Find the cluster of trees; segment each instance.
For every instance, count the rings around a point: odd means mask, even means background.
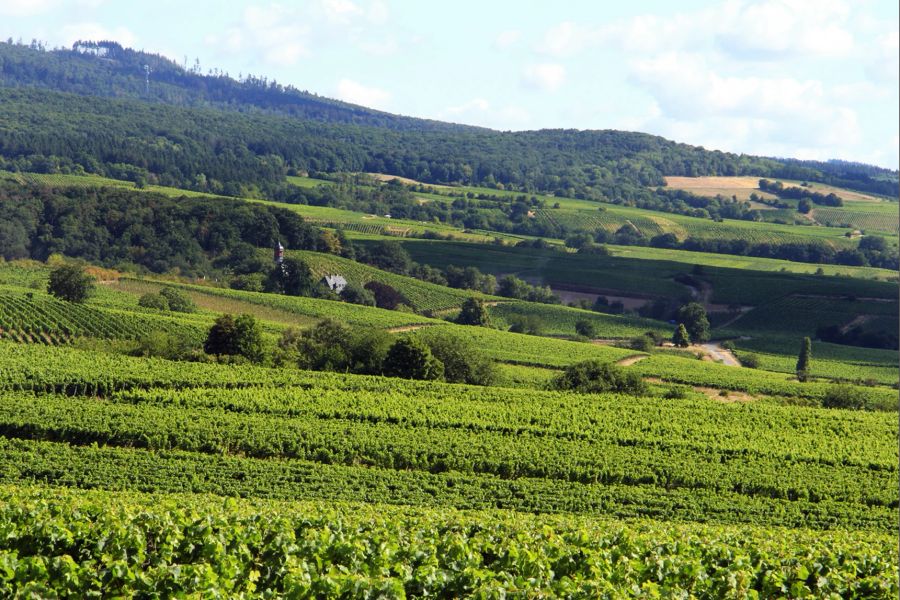
[[[821,341],[838,344],[896,350],[900,347],[900,342],[896,331],[882,329],[874,330],[868,329],[861,325],[852,327],[845,330],[841,326],[833,325],[818,328],[815,335]]]
[[[632,224],[625,224],[613,233],[601,229],[591,234],[581,233],[567,237],[566,246],[577,248],[579,252],[599,254],[607,253],[602,245],[607,243],[675,249],[703,252],[781,259],[799,262],[856,266],[870,266],[896,270],[900,265],[900,257],[896,248],[889,246],[883,237],[867,236],[861,239],[858,247],[837,250],[829,244],[820,241],[771,243],[752,243],[744,239],[688,237],[681,241],[674,233],[664,233],[648,238]]]
[[[760,190],[774,194],[780,198],[787,199],[805,200],[817,205],[836,207],[843,206],[843,201],[840,197],[833,193],[825,194],[813,191],[807,188],[798,186],[785,186],[781,181],[770,181],[766,179],[760,179],[759,184]],[[809,212],[809,210],[801,211],[802,212]]]
[[[244,314],[236,317],[226,314],[218,318],[209,331],[204,344],[204,352],[220,357],[240,357],[253,362],[270,364],[277,367],[294,367],[310,370],[390,376],[410,379],[433,380],[480,385],[494,385],[498,378],[498,372],[493,362],[469,342],[460,337],[442,332],[432,332],[427,335],[397,337],[377,329],[354,329],[333,319],[325,319],[309,330],[286,329],[273,349],[266,348],[259,325],[251,315]]]
[[[513,275],[505,275],[498,280],[492,275],[482,273],[476,266],[460,267],[449,265],[443,270],[431,266],[416,264],[399,242],[391,240],[373,242],[359,247],[354,251],[357,260],[387,271],[410,276],[433,283],[460,289],[469,289],[487,294],[542,303],[557,304],[561,301],[548,286],[538,286],[532,285]]]
[[[158,273],[173,272],[189,275],[209,275],[218,268],[231,269],[236,273],[257,272],[260,268],[259,247],[271,248],[278,239],[289,248],[341,253],[341,242],[336,236],[308,224],[298,215],[288,210],[235,200],[200,198],[170,198],[157,194],[110,188],[73,188],[59,189],[1,181],[0,187],[0,253],[5,259],[30,258],[44,260],[54,252],[105,266],[136,267]]]
[[[139,298],[138,305],[144,307],[162,311],[166,311],[186,313],[191,313],[196,311],[196,306],[191,298],[182,292],[174,288],[166,286],[155,293],[146,293]]]
[[[705,309],[702,304],[695,302],[691,302],[679,308],[676,316],[677,326],[672,339],[673,344],[678,347],[687,347],[691,344],[698,344],[709,340],[710,334],[710,326]]]

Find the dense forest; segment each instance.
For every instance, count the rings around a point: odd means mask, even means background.
[[[661,186],[665,175],[746,175],[815,181],[840,180],[851,187],[897,194],[896,173],[844,163],[799,163],[706,150],[641,133],[610,131],[547,130],[519,132],[500,132],[391,115],[323,98],[251,76],[236,80],[222,73],[201,74],[196,65],[191,70],[166,59],[122,48],[119,44],[80,42],[70,50],[45,50],[40,44],[24,45],[0,42],[0,168],[44,172],[86,172],[226,194],[273,195],[287,173],[357,171],[382,172],[433,183],[475,184],[525,192],[552,192],[576,197],[619,202],[647,201],[647,186]],[[144,66],[150,66],[149,87]]]
[[[81,258],[100,265],[138,268],[160,273],[175,272],[187,275],[209,275],[217,266],[239,271],[259,271],[266,266],[259,262],[258,247],[271,247],[278,241],[288,248],[340,252],[340,242],[335,236],[303,222],[300,216],[288,210],[235,200],[196,198],[173,199],[156,194],[115,189],[93,189],[81,188],[57,189],[0,182],[0,256],[5,259],[30,258],[45,260],[54,253]]]

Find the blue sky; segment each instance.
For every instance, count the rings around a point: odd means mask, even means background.
[[[215,67],[232,74],[264,75],[316,93],[402,114],[515,130],[551,127],[638,130],[720,150],[815,159],[840,158],[898,168],[898,107],[898,5],[896,0],[767,0],[681,1],[479,0],[312,0],[275,2],[154,0],[0,0],[0,36],[67,46],[77,39],[112,39],[192,64],[198,58],[204,71]]]

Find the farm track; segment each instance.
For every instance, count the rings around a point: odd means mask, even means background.
[[[630,366],[645,359],[649,358],[649,355],[636,355],[627,357],[616,362],[616,365],[621,366]]]

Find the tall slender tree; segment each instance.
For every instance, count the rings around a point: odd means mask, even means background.
[[[796,367],[796,373],[799,381],[804,382],[808,380],[810,367],[811,355],[811,341],[809,337],[804,337],[801,346]]]

